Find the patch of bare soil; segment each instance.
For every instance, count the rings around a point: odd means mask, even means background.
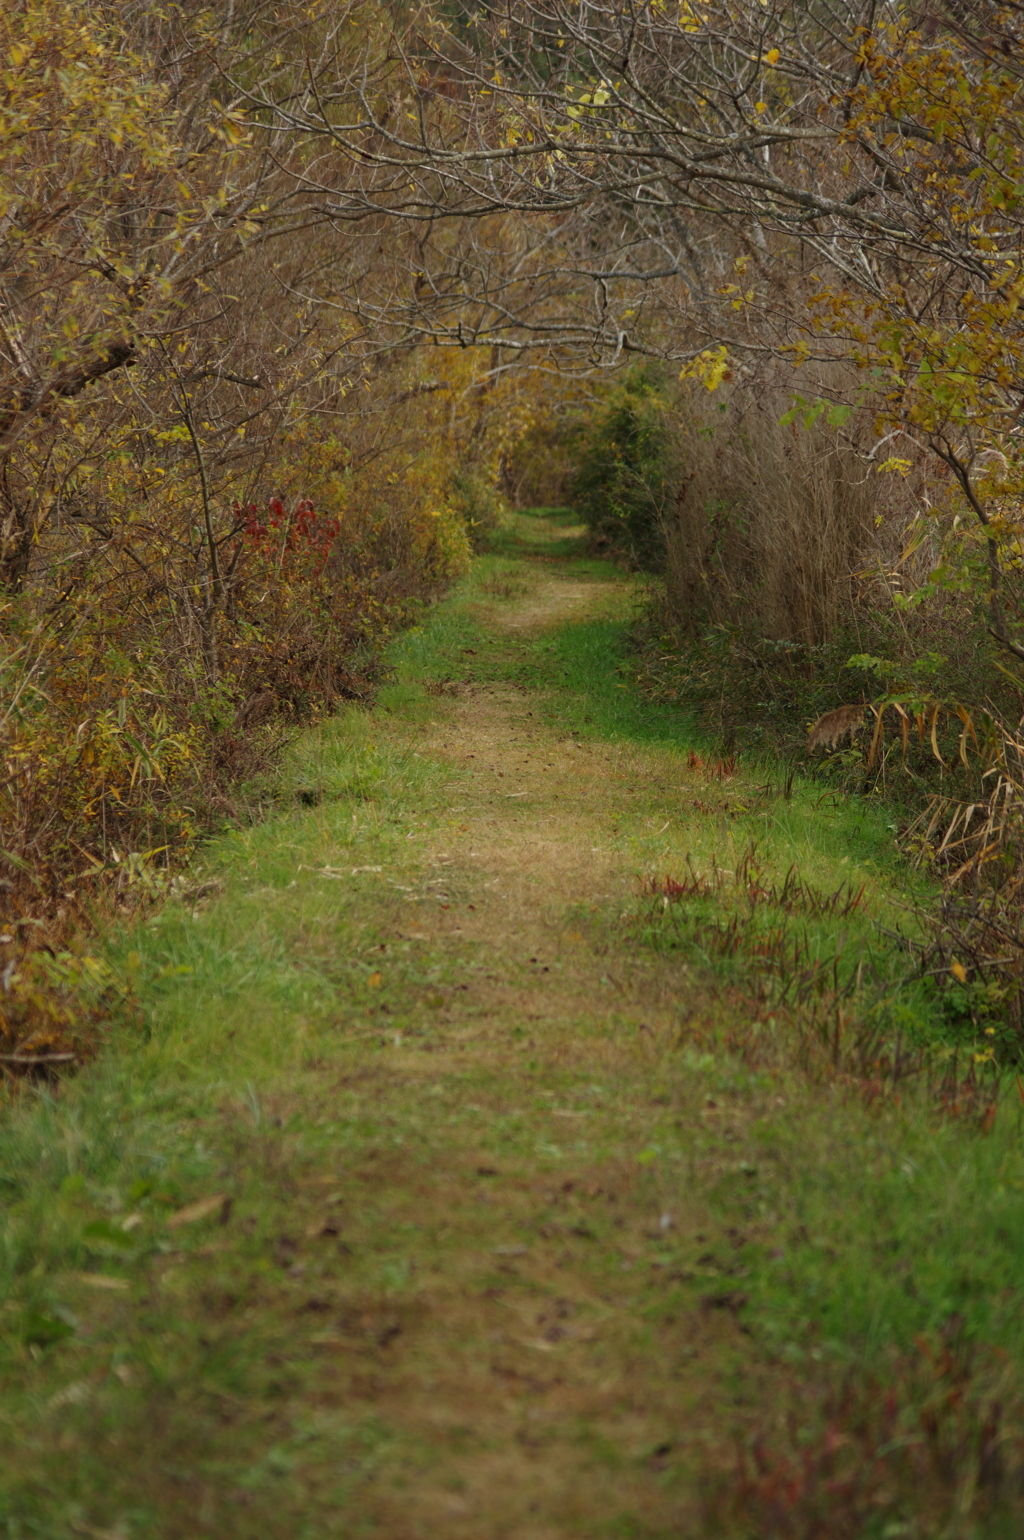
[[[579,583],[557,578],[538,578],[520,601],[505,608],[490,607],[487,612],[490,625],[500,631],[538,632],[550,627],[597,612],[609,601],[621,601],[622,583],[594,581]]]

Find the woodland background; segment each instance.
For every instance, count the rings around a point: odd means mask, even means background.
[[[421,10],[381,4],[83,5],[74,0],[14,0],[0,19],[0,933],[6,1061],[13,1069],[80,1054],[111,983],[76,941],[113,906],[163,893],[195,840],[224,821],[259,815],[259,777],[287,733],[346,699],[372,700],[383,642],[453,582],[511,505],[574,504],[600,549],[650,576],[633,662],[645,690],[688,707],[731,749],[782,757],[849,790],[892,798],[899,838],[946,883],[928,962],[1019,1024],[1024,579],[1020,434],[1024,277],[1024,9],[1015,4],[775,4],[744,0],[574,7],[551,0]]]

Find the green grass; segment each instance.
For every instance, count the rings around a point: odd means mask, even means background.
[[[830,1354],[847,1363],[883,1367],[895,1351],[912,1352],[919,1334],[933,1341],[955,1315],[967,1340],[1012,1354],[1015,1380],[1020,1374],[1022,1345],[1019,1282],[1024,1258],[1019,1112],[1007,1105],[999,1132],[982,1139],[953,1124],[910,1115],[900,1120],[805,1115],[797,1133],[789,1119],[766,1119],[758,1136],[763,1150],[758,1200],[783,1211],[792,1240],[781,1257],[762,1253],[751,1276],[764,1338],[786,1355]]]
[[[919,883],[897,858],[883,808],[756,770],[718,781],[710,748],[685,713],[646,704],[628,683],[629,588],[604,565],[580,559],[558,569],[595,594],[586,619],[534,636],[504,627],[502,616],[541,593],[562,520],[519,518],[530,540],[479,560],[464,587],[392,647],[394,678],[374,710],[348,709],[294,745],[274,779],[275,815],[208,846],[192,891],[107,939],[107,957],[138,1000],[92,1065],[62,1087],[29,1090],[8,1109],[0,1155],[0,1452],[0,1533],[21,1537],[472,1535],[518,1533],[678,1535],[710,1525],[701,1494],[728,1465],[735,1437],[790,1451],[817,1448],[829,1386],[893,1381],[903,1449],[935,1384],[920,1375],[951,1341],[970,1363],[957,1407],[1002,1405],[1007,1460],[1013,1465],[1021,1414],[1024,1169],[1020,1102],[1012,1083],[985,1135],[967,1096],[941,1116],[924,1080],[951,1073],[953,1032],[933,998],[908,983],[891,1008],[937,1046],[931,1069],[890,1091],[797,1052],[809,1013],[777,1006],[757,948],[768,930],[788,924],[822,955],[875,959],[884,995],[906,961],[875,929]],[[599,841],[621,883],[550,896],[527,957],[497,910],[492,935],[471,930],[494,896],[484,856],[430,865],[472,816],[474,847],[515,848],[539,815],[487,783],[478,814],[460,813],[467,771],[424,746],[463,720],[435,685],[453,680],[532,712],[551,760],[571,740],[592,754],[607,805],[551,804],[554,828],[580,819],[582,844]],[[666,906],[637,896],[635,877],[731,869],[753,841],[771,881],[793,866],[820,891],[866,883],[866,908],[839,924],[754,904],[732,890]],[[970,1493],[972,1449],[949,1448],[947,1474],[892,1476],[872,1535],[1007,1537],[1020,1531]],[[737,954],[710,955],[707,928],[749,914]],[[786,1533],[725,1504],[716,1521],[731,1536]],[[441,940],[422,917],[436,914],[441,870],[448,909],[467,925]],[[219,1200],[205,1216],[175,1227],[167,1220],[200,1199]],[[852,1412],[834,1415],[852,1450],[861,1434]],[[562,990],[562,1017],[543,1017],[548,988]],[[868,989],[851,999],[851,1018],[874,1007]],[[958,1086],[977,1045],[959,1046]]]
[[[497,528],[488,534],[488,550],[495,555],[508,555],[520,560],[524,556],[554,559],[582,559],[587,542],[586,528],[571,509],[537,509],[508,513]]]

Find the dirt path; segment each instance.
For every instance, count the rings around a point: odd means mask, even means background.
[[[744,1238],[709,1219],[700,1184],[658,1159],[658,1136],[687,1125],[708,1173],[742,1164],[744,1118],[716,1106],[679,1071],[678,1027],[701,1002],[673,966],[630,952],[607,924],[636,893],[637,872],[617,838],[624,823],[664,831],[686,773],[662,754],[560,734],[544,721],[529,690],[469,683],[418,737],[418,753],[454,769],[446,832],[426,845],[433,890],[384,944],[420,945],[454,981],[427,1002],[437,1014],[395,1035],[385,1065],[358,1072],[381,1123],[404,1124],[412,1100],[440,1115],[418,1152],[380,1154],[358,1174],[377,1199],[370,1230],[348,1231],[356,1251],[373,1243],[373,1229],[425,1226],[443,1256],[428,1264],[412,1305],[374,1303],[338,1337],[329,1377],[341,1376],[348,1411],[383,1417],[419,1455],[399,1489],[376,1483],[359,1496],[359,1511],[387,1536],[557,1540],[570,1535],[691,1533],[702,1524],[701,1482],[723,1457],[723,1409],[747,1398],[734,1377],[745,1354],[741,1293],[730,1284]],[[485,619],[493,633],[529,637],[605,609],[623,586],[550,576]],[[665,807],[653,806],[649,782],[660,780]]]
[[[454,769],[448,834],[431,844],[428,859],[451,886],[473,892],[475,904],[426,909],[419,933],[438,945],[455,939],[486,949],[497,972],[516,974],[516,981],[465,1002],[497,1031],[537,1022],[534,1036],[573,1027],[584,1014],[593,1025],[610,1016],[653,1025],[667,1015],[650,965],[617,956],[614,983],[594,958],[579,929],[588,912],[613,912],[636,893],[636,872],[609,836],[626,814],[622,799],[662,767],[632,747],[584,740],[549,727],[532,692],[496,684],[459,686],[444,720],[433,723],[419,739],[419,752]],[[485,616],[492,631],[535,637],[556,626],[607,610],[608,598],[621,602],[623,585],[547,577],[526,597]],[[652,827],[665,822],[649,815],[643,822]],[[588,1042],[584,1060],[590,1064],[594,1047]]]
[[[193,888],[124,943],[144,1025],[8,1146],[23,1166],[18,1245],[26,1247],[24,1322],[1,1427],[6,1509],[20,1534],[234,1540],[371,1536],[386,1540],[558,1540],[747,1533],[726,1520],[736,1440],[785,1417],[785,1377],[762,1356],[746,1326],[748,1256],[781,1254],[787,1225],[765,1154],[765,1121],[785,1116],[789,1088],[712,1049],[752,1016],[750,1002],[667,950],[640,943],[636,915],[640,877],[682,867],[687,852],[731,868],[759,793],[739,780],[725,787],[675,745],[593,727],[578,683],[552,650],[603,616],[628,613],[629,585],[579,561],[557,561],[565,530],[536,523],[527,557],[481,561],[468,588],[404,642],[389,711],[349,712],[298,745],[273,818],[227,838]],[[607,646],[590,667],[613,704],[620,699]],[[772,811],[786,849],[807,830]]]
[[[271,814],[225,834],[187,885],[110,944],[96,978],[124,985],[131,1008],[94,1064],[59,1088],[8,1110],[0,1150],[0,1532],[46,1540],[703,1540],[830,1535],[985,1536],[1021,1533],[1018,1477],[994,1489],[992,1471],[1017,1469],[1024,1171],[1016,1089],[994,1123],[938,1116],[927,1092],[888,1095],[876,1077],[887,1042],[935,1028],[898,948],[879,946],[876,924],[901,877],[883,812],[702,755],[677,711],[652,711],[621,673],[627,580],[577,555],[563,520],[522,517],[505,544],[394,648],[396,675],[374,711],[352,708],[302,736],[263,795]],[[1001,1492],[1008,1526],[988,1525]]]

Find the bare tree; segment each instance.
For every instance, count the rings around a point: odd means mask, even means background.
[[[1024,259],[1024,87],[1019,59],[1024,40],[1022,7],[984,0],[909,8],[895,0],[684,0],[671,7],[631,0],[500,0],[449,26],[427,16],[353,67],[339,29],[324,28],[306,59],[303,91],[281,90],[273,76],[238,90],[254,111],[324,154],[309,170],[333,219],[353,220],[372,210],[413,229],[402,287],[329,298],[376,323],[452,346],[484,343],[573,354],[587,366],[615,364],[631,351],[655,352],[710,375],[759,352],[808,367],[846,357],[859,367],[891,456],[902,434],[946,463],[988,534],[990,626],[1002,644],[1024,656],[1002,613],[999,519],[1008,481],[993,485],[993,465],[1021,480],[1016,434],[1022,403]]]

